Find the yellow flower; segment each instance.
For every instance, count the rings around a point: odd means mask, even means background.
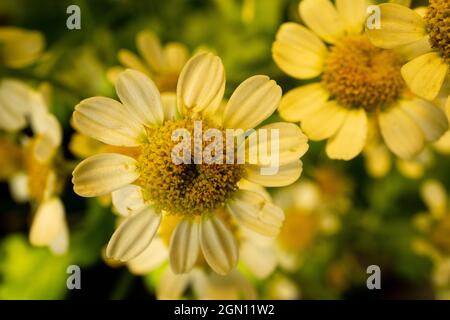
[[[155,83],[161,93],[166,92],[175,92],[178,77],[182,69],[189,57],[189,52],[187,47],[180,43],[174,42],[170,42],[162,46],[158,37],[152,31],[140,31],[136,37],[136,44],[139,56],[126,49],[121,49],[118,54],[118,58],[121,64],[126,68],[131,68],[142,72],[151,78]],[[125,69],[121,67],[115,67],[109,71],[109,79],[114,82],[118,74]]]
[[[276,109],[281,97],[281,88],[266,76],[254,76],[243,82],[235,91],[228,102],[221,117],[216,116],[223,97],[225,86],[224,68],[220,58],[209,53],[204,53],[191,58],[181,72],[177,87],[177,100],[166,108],[154,83],[141,72],[129,69],[119,74],[115,86],[121,102],[106,97],[95,97],[84,100],[77,106],[73,116],[75,126],[84,134],[111,145],[141,148],[138,159],[115,153],[98,154],[83,161],[73,171],[74,191],[81,196],[92,197],[113,193],[127,194],[123,188],[132,188],[133,198],[143,199],[145,206],[136,210],[129,208],[126,218],[113,235],[108,245],[106,255],[117,260],[127,261],[139,255],[149,246],[162,220],[173,214],[180,217],[170,242],[169,258],[172,269],[175,273],[186,273],[192,269],[201,253],[209,266],[218,274],[227,274],[234,268],[238,260],[237,244],[232,232],[222,218],[232,216],[240,225],[269,236],[276,236],[284,218],[282,211],[257,193],[238,189],[238,183],[241,177],[265,186],[281,186],[290,184],[297,180],[302,170],[302,164],[299,159],[308,149],[307,140],[298,127],[287,123],[274,123],[255,130],[278,129],[280,133],[279,155],[280,165],[277,174],[267,175],[260,170],[268,165],[264,159],[254,164],[185,164],[175,164],[172,158],[172,152],[177,144],[172,140],[172,134],[180,129],[194,137],[196,122],[202,120],[203,127],[222,132],[226,129],[248,130],[255,127],[270,116]],[[218,124],[211,119],[221,119]]]
[[[62,140],[62,130],[57,120],[48,110],[42,95],[20,82],[12,80],[2,80],[0,84],[0,114],[5,115],[1,127],[13,130],[24,127],[29,120],[34,136],[30,138],[25,138],[20,153],[20,166],[8,175],[12,197],[20,202],[30,201],[36,209],[30,230],[29,238],[32,244],[38,246],[48,246],[56,254],[63,254],[68,249],[68,231],[63,204],[57,195],[58,179],[54,166],[54,159]],[[15,156],[9,153],[8,157]]]
[[[419,254],[423,254],[429,256],[433,263],[434,268],[433,275],[434,284],[438,294],[450,291],[450,214],[449,197],[444,187],[439,181],[433,180],[426,180],[421,188],[421,196],[428,209],[428,212],[417,215],[414,222],[423,235],[413,243],[414,248]]]
[[[285,23],[279,29],[272,49],[273,59],[280,68],[289,75],[298,79],[311,79],[322,75],[319,81],[301,86],[285,94],[278,110],[283,119],[295,122],[300,121],[303,130],[311,140],[322,140],[327,139],[326,152],[330,158],[348,160],[357,156],[365,146],[368,133],[369,122],[374,121],[388,148],[400,158],[410,158],[419,153],[428,141],[435,141],[447,130],[448,124],[443,110],[430,103],[409,94],[401,75],[402,56],[394,51],[381,49],[371,44],[366,35],[362,33],[368,2],[364,0],[337,0],[335,7],[330,0],[302,0],[299,5],[300,16],[308,28],[296,23]]]
[[[37,31],[29,31],[24,29],[13,27],[0,27],[0,65],[2,65],[13,68],[19,68],[24,67],[36,61],[41,55],[45,45],[45,41],[43,35]]]
[[[449,72],[450,54],[450,37],[449,33],[450,23],[450,2],[440,0],[430,0],[427,8],[419,8],[415,10],[396,4],[380,4],[380,28],[367,29],[367,33],[372,43],[379,47],[389,49],[397,49],[407,53],[409,62],[402,67],[401,74],[412,92],[421,97],[428,100],[435,100]]]

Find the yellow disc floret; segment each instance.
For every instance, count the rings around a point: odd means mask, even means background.
[[[181,215],[197,215],[214,210],[224,205],[225,201],[238,189],[237,184],[241,177],[241,165],[235,164],[226,164],[225,160],[220,164],[194,164],[194,142],[191,149],[192,160],[191,164],[176,164],[172,159],[172,151],[179,142],[172,140],[172,133],[178,129],[186,129],[194,140],[194,120],[186,119],[175,121],[168,121],[161,127],[148,129],[148,139],[149,143],[144,146],[138,160],[140,175],[139,183],[144,190],[149,199],[156,207],[169,213]],[[212,127],[203,121],[203,131]],[[210,142],[202,142],[203,148]],[[224,148],[223,153],[224,160],[226,155]]]
[[[329,91],[337,100],[341,104],[349,108],[355,108],[362,107],[368,111],[372,111],[377,108],[385,106],[396,99],[403,89],[405,85],[400,72],[402,63],[397,54],[389,50],[377,48],[369,42],[366,36],[352,36],[345,38],[333,47],[327,59],[325,71],[323,77],[323,83]]]
[[[425,16],[425,20],[429,36],[429,40],[432,48],[440,52],[442,56],[447,63],[450,63],[450,1],[446,0],[430,0],[430,3],[428,7],[427,12]]]

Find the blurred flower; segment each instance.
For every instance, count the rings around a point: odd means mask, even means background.
[[[62,130],[57,119],[48,110],[42,94],[15,80],[2,80],[0,87],[0,94],[5,88],[11,90],[2,94],[2,103],[0,107],[0,112],[10,116],[4,118],[6,128],[20,128],[25,126],[28,116],[34,136],[31,138],[25,137],[19,152],[18,145],[10,146],[15,152],[8,153],[3,161],[10,163],[15,160],[17,165],[3,175],[9,180],[12,196],[16,201],[21,202],[29,200],[36,205],[36,209],[30,231],[30,242],[37,246],[49,246],[52,251],[57,254],[65,253],[68,246],[68,230],[65,218],[65,212],[63,204],[57,196],[57,189],[60,182],[54,167],[54,161],[57,156],[57,151],[61,144],[62,138]]]
[[[150,31],[146,30],[138,33],[136,37],[136,46],[139,53],[140,57],[126,49],[121,49],[118,54],[118,58],[121,64],[126,68],[131,68],[139,71],[145,74],[152,79],[161,93],[166,92],[175,92],[178,77],[183,67],[189,58],[189,52],[187,47],[181,43],[173,42],[168,43],[162,46],[157,35]],[[121,67],[114,67],[108,72],[108,76],[111,82],[115,82],[119,73],[125,70]]]
[[[15,27],[0,27],[0,65],[12,68],[20,68],[31,64],[37,60],[42,54],[45,44],[45,40],[42,34],[37,31],[31,31]]]
[[[280,68],[289,75],[298,79],[312,79],[322,74],[320,82],[300,86],[284,95],[278,111],[283,119],[290,121],[300,121],[302,128],[311,140],[322,140],[327,139],[326,152],[331,159],[349,160],[357,156],[363,149],[366,143],[370,122],[374,122],[388,148],[400,158],[410,159],[419,153],[428,141],[436,141],[449,127],[443,111],[427,101],[417,98],[409,93],[401,75],[402,55],[396,52],[375,47],[363,32],[368,1],[364,0],[348,0],[336,1],[336,7],[328,0],[302,0],[299,5],[300,16],[308,28],[296,23],[284,23],[278,31],[272,49],[273,59]]]
[[[436,288],[438,292],[450,290],[450,214],[449,197],[443,185],[439,182],[435,180],[428,180],[421,186],[421,196],[428,209],[428,213],[422,213],[417,215],[414,222],[417,227],[422,233],[422,237],[418,239],[414,242],[414,247],[416,252],[429,256],[433,262],[434,268],[433,277]]]
[[[433,100],[437,97],[445,80],[448,75],[450,59],[450,42],[448,17],[450,13],[450,2],[440,0],[430,0],[427,8],[420,7],[415,10],[396,4],[384,4],[380,5],[381,28],[367,29],[367,33],[371,42],[376,46],[387,49],[396,49],[406,53],[408,62],[401,68],[401,73],[411,91],[424,99]]]
[[[281,97],[281,88],[266,76],[255,76],[244,81],[236,90],[228,102],[223,114],[221,123],[213,123],[211,115],[215,115],[222,101],[225,87],[224,68],[219,57],[205,53],[193,57],[182,70],[177,87],[177,101],[168,108],[164,106],[154,83],[141,72],[129,69],[120,74],[116,81],[116,90],[122,103],[101,96],[84,100],[77,106],[73,116],[75,125],[82,133],[108,144],[141,148],[140,156],[136,159],[124,155],[111,153],[96,155],[81,162],[73,172],[74,191],[78,194],[87,198],[111,193],[122,202],[129,196],[136,200],[136,207],[127,207],[126,218],[113,235],[107,247],[107,257],[126,262],[136,257],[149,246],[163,219],[173,214],[181,218],[170,241],[169,260],[174,273],[185,273],[193,269],[201,251],[208,265],[218,274],[228,274],[238,263],[238,249],[235,237],[226,222],[231,215],[243,226],[268,236],[276,236],[282,224],[284,216],[282,211],[257,193],[245,190],[238,190],[238,182],[242,177],[265,186],[281,186],[291,184],[301,175],[302,165],[299,159],[308,149],[306,138],[297,126],[285,123],[272,124],[265,127],[280,129],[281,139],[292,142],[280,146],[280,167],[276,175],[262,175],[260,169],[267,164],[261,162],[257,165],[222,164],[178,165],[172,161],[171,152],[176,144],[170,138],[175,129],[186,129],[193,134],[194,120],[202,119],[204,128],[238,128],[245,130],[256,126],[269,117],[276,108]]]
[[[277,191],[274,196],[274,202],[284,210],[285,214],[285,221],[277,239],[279,263],[286,270],[293,271],[300,267],[302,256],[322,237],[333,235],[341,229],[340,215],[345,213],[350,207],[349,193],[350,187],[346,179],[330,168],[319,168],[315,173],[315,181],[302,179],[302,181],[288,187],[283,188]]]

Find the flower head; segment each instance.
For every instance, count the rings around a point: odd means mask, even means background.
[[[294,23],[284,23],[278,31],[272,49],[273,59],[284,72],[298,79],[310,79],[321,76],[317,82],[301,86],[288,92],[283,98],[278,109],[281,117],[289,121],[300,121],[302,128],[311,140],[327,140],[326,153],[332,159],[350,160],[358,155],[366,145],[369,127],[375,128],[377,135],[381,135],[389,149],[401,158],[410,158],[418,154],[424,147],[426,142],[437,140],[449,127],[443,111],[438,107],[409,93],[401,74],[401,67],[404,60],[402,55],[394,51],[376,48],[363,32],[368,0],[336,0],[335,5],[329,0],[302,0],[299,5],[300,15],[307,27]]]
[[[238,182],[242,177],[265,186],[280,186],[293,183],[300,175],[302,167],[299,159],[307,150],[307,139],[296,125],[284,123],[277,123],[263,126],[229,149],[229,144],[214,143],[215,149],[210,153],[217,162],[207,162],[200,150],[208,150],[197,130],[198,126],[221,137],[226,129],[239,129],[244,132],[255,127],[270,116],[277,107],[281,96],[281,88],[266,76],[255,76],[246,80],[236,89],[224,109],[220,108],[225,88],[225,72],[220,58],[209,53],[203,53],[192,58],[184,67],[178,80],[176,99],[163,101],[153,81],[139,71],[129,69],[118,75],[116,83],[116,90],[121,102],[109,98],[97,97],[86,99],[77,106],[73,117],[75,125],[82,133],[108,144],[119,146],[139,147],[139,156],[133,157],[112,153],[95,155],[81,162],[73,172],[74,191],[82,196],[92,197],[111,193],[116,206],[129,197],[136,199],[137,206],[127,206],[123,213],[127,217],[112,236],[107,249],[107,256],[124,262],[136,257],[149,246],[163,219],[176,215],[179,220],[170,239],[170,264],[175,273],[189,272],[196,264],[201,253],[208,265],[218,274],[225,274],[231,271],[237,263],[238,253],[236,241],[227,221],[232,216],[237,223],[266,235],[275,236],[280,229],[284,216],[282,211],[256,192],[239,189]],[[266,159],[260,159],[254,163],[236,161],[237,150],[263,129],[277,129],[280,134],[279,139],[260,140],[259,145],[269,146],[279,144],[279,167],[275,175],[263,175],[261,169],[267,167]],[[179,132],[194,139],[194,143],[182,149],[184,162],[176,163],[173,156],[178,144],[173,141]],[[227,135],[232,142],[241,139],[243,134]],[[222,160],[231,158],[232,164]]]

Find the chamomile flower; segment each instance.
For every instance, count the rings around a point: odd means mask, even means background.
[[[414,247],[417,252],[428,256],[432,260],[434,268],[433,276],[434,284],[438,294],[446,294],[447,298],[450,291],[450,218],[449,196],[443,185],[439,182],[435,180],[428,180],[421,186],[421,196],[427,207],[428,212],[419,214],[415,219],[415,224],[422,233],[421,237],[415,241]]]
[[[127,49],[121,49],[118,54],[118,58],[120,62],[124,67],[115,67],[109,71],[109,77],[113,82],[117,77],[118,73],[124,70],[124,68],[131,68],[140,71],[148,76],[153,80],[160,92],[175,92],[178,77],[183,67],[189,58],[189,49],[184,45],[177,42],[170,42],[162,46],[160,41],[156,34],[147,30],[138,33],[136,37],[136,45],[139,56]]]
[[[214,132],[223,132],[227,129],[240,129],[244,131],[255,127],[270,116],[276,109],[281,97],[281,88],[266,76],[254,76],[243,82],[234,92],[220,116],[218,114],[225,87],[224,68],[220,58],[209,53],[202,53],[190,59],[183,69],[178,80],[176,104],[172,104],[170,108],[165,109],[155,83],[141,72],[129,69],[118,75],[115,87],[121,102],[106,97],[95,97],[84,100],[77,106],[73,116],[76,127],[84,134],[111,145],[141,148],[138,159],[115,153],[98,154],[83,161],[73,171],[74,191],[81,196],[94,197],[116,192],[132,197],[145,206],[136,209],[128,208],[128,215],[112,236],[106,251],[107,257],[122,261],[128,261],[136,257],[150,245],[163,219],[176,215],[180,219],[170,240],[169,257],[171,267],[174,273],[186,273],[192,269],[201,255],[212,269],[219,274],[227,274],[236,266],[238,259],[238,247],[232,232],[225,221],[233,217],[240,225],[269,236],[276,236],[282,224],[284,216],[282,211],[257,193],[239,189],[238,182],[243,178],[262,185],[274,187],[288,185],[297,180],[302,170],[302,164],[299,159],[308,149],[307,140],[299,128],[293,124],[283,123],[270,124],[257,129],[279,130],[279,167],[276,174],[266,175],[260,168],[267,168],[267,162],[262,160],[253,164],[237,164],[203,163],[197,164],[175,163],[172,158],[172,152],[177,143],[172,140],[172,134],[180,130],[196,137],[195,122],[201,120],[203,128],[218,129]],[[223,151],[218,151],[217,155],[227,152],[222,144]],[[124,188],[130,189],[131,194],[125,193]],[[191,161],[198,146],[193,149]]]
[[[44,48],[45,42],[43,35],[37,31],[31,31],[15,27],[0,27],[0,65],[12,68],[19,68],[24,67],[36,61],[42,54]]]
[[[363,149],[366,143],[370,122],[374,122],[388,148],[400,158],[410,158],[418,154],[424,147],[426,142],[437,140],[449,127],[443,111],[431,103],[415,97],[409,93],[401,74],[402,56],[396,52],[375,47],[363,32],[368,1],[364,0],[336,0],[336,6],[329,0],[302,0],[299,5],[300,15],[307,27],[294,23],[285,23],[278,30],[272,51],[274,61],[287,74],[298,79],[313,79],[320,76],[317,81],[294,89],[284,95],[278,110],[283,119],[294,122],[300,121],[303,130],[311,140],[327,140],[326,153],[331,159],[349,160],[357,156]]]
[[[23,127],[27,124],[29,119],[34,136],[30,138],[25,138],[19,152],[13,152],[6,157],[14,157],[17,161],[15,170],[8,173],[8,178],[12,195],[14,199],[20,202],[31,201],[34,215],[29,234],[30,242],[35,246],[48,246],[56,254],[63,254],[68,249],[68,231],[63,203],[58,197],[59,180],[54,165],[54,161],[57,156],[57,151],[62,141],[62,130],[56,118],[48,112],[43,96],[38,92],[19,82],[11,80],[2,80],[0,84],[0,94],[1,98],[0,113],[9,115],[3,119],[7,128],[14,129]],[[3,90],[11,90],[2,94]]]
[[[450,11],[450,3],[445,0],[430,0],[427,8],[420,8],[413,10],[405,6],[394,4],[380,4],[380,28],[372,28],[367,30],[368,37],[373,44],[379,47],[389,49],[398,49],[408,53],[408,62],[402,66],[401,73],[410,90],[417,95],[428,100],[434,100],[440,92],[442,86],[449,74],[450,52],[450,21],[449,17]]]

